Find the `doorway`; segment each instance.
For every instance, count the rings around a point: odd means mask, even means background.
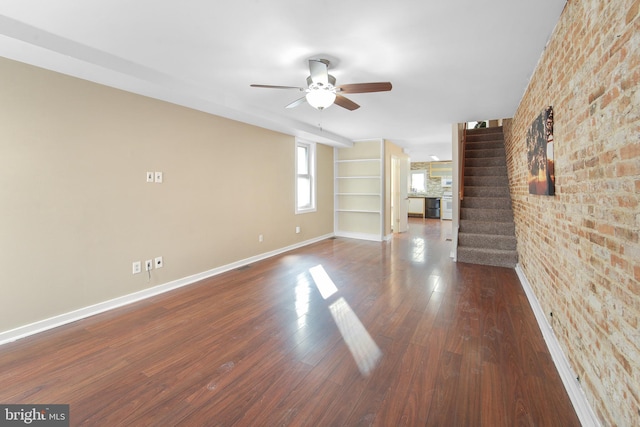
[[[408,181],[409,159],[393,155],[391,159],[391,213],[390,217],[392,233],[402,233],[408,231]]]

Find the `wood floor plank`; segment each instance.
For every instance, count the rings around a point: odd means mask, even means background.
[[[250,426],[257,425],[324,426],[361,426],[471,425],[488,426],[539,425],[578,426],[578,422],[516,274],[510,269],[454,263],[449,258],[451,222],[416,218],[409,221],[409,231],[383,243],[340,238],[327,239],[173,291],[5,345],[0,346],[0,403],[69,403],[72,426],[119,425],[151,426],[164,425]],[[324,295],[310,272],[320,265],[336,287],[332,295]]]
[[[410,343],[404,353],[400,366],[398,376],[391,381],[389,389],[384,401],[374,420],[374,425],[383,427],[391,425],[398,426],[404,425],[409,426],[423,424],[416,422],[415,418],[409,416],[405,416],[404,411],[408,401],[411,396],[413,386],[417,376],[422,375],[425,369],[424,365],[429,361],[425,359],[425,350],[423,347]]]
[[[438,366],[439,370],[434,386],[434,391],[430,407],[429,416],[426,425],[431,426],[456,425],[460,425],[459,403],[457,399],[458,389],[460,382],[462,355],[448,351],[444,351],[441,356],[441,361]]]
[[[430,331],[428,344],[424,348],[422,345],[414,348],[423,351],[423,363],[419,365],[419,369],[413,379],[411,386],[411,392],[403,410],[403,414],[400,419],[402,421],[406,420],[406,425],[426,425],[431,410],[431,406],[436,388],[436,384],[437,378],[441,369],[441,357],[447,332],[444,328],[435,328]]]

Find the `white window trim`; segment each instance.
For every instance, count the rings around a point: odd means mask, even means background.
[[[317,211],[316,191],[317,187],[316,170],[317,172],[316,163],[316,143],[296,139],[295,150],[295,175],[294,179],[295,187],[295,192],[294,196],[295,202],[295,213],[298,214],[313,212]],[[311,201],[309,206],[301,208],[298,207],[298,146],[304,146],[308,148],[309,158],[309,174],[311,182]]]

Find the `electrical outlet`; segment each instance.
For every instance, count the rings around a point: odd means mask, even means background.
[[[147,172],[146,175],[146,182],[149,183],[153,183],[154,181],[154,172]]]
[[[149,271],[153,268],[153,264],[152,260],[146,260],[145,263],[145,271]]]
[[[155,172],[155,183],[162,183],[163,181],[163,172]]]
[[[132,268],[132,272],[133,274],[137,274],[141,273],[141,262],[139,261],[135,261],[137,262],[133,262]]]
[[[154,258],[154,266],[157,270],[157,268],[162,268],[163,266],[163,257],[161,256]]]
[[[299,234],[301,231],[300,227],[298,226],[296,226],[295,230],[296,234]]]
[[[261,233],[258,238],[259,243],[260,242],[263,242],[263,236]]]

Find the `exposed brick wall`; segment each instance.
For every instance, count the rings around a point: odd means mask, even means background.
[[[640,89],[640,0],[569,0],[513,119],[505,122],[505,141],[521,267],[531,284],[594,410],[604,425],[640,426]],[[554,107],[554,131],[556,196],[538,196],[528,194],[527,175],[526,131],[537,116],[548,104]]]

